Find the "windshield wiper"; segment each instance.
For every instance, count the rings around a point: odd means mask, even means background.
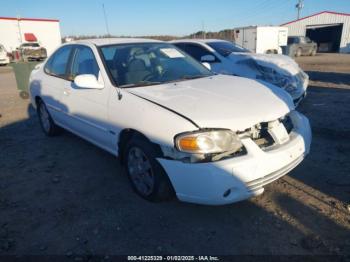
[[[133,84],[127,84],[119,86],[121,88],[133,88],[137,87],[148,86],[162,84],[162,82],[158,82],[144,81],[140,81],[140,82]]]
[[[210,75],[197,75],[189,76],[191,75],[186,75],[182,77],[174,80],[167,81],[166,83],[172,83],[182,81],[196,79],[207,77],[212,76]]]

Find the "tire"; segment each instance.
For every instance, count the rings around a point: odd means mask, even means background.
[[[314,47],[310,54],[310,56],[315,56],[317,52],[315,48]]]
[[[46,107],[46,106],[43,101],[39,101],[37,107],[37,112],[39,119],[40,124],[43,131],[47,136],[54,136],[59,134],[61,130],[61,128],[55,124]]]
[[[296,57],[300,57],[302,55],[302,51],[301,48],[298,48],[295,54]]]
[[[158,202],[171,199],[174,195],[174,191],[170,181],[165,171],[156,159],[159,154],[154,146],[144,138],[139,136],[133,136],[127,144],[123,153],[123,163],[126,169],[129,180],[133,189],[138,195],[147,200],[153,202]]]

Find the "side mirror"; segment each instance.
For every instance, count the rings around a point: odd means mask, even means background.
[[[81,74],[83,75],[79,75],[74,78],[74,82],[77,86],[81,88],[92,89],[103,89],[104,87],[104,85],[98,82],[97,78],[94,75],[90,74]]]
[[[207,69],[211,70],[211,65],[207,62],[203,62],[202,65],[204,65]]]
[[[201,62],[204,63],[206,62],[207,63],[215,62],[216,58],[215,60],[215,56],[211,55],[206,55],[201,57]]]

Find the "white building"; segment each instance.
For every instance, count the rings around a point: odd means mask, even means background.
[[[60,31],[59,20],[49,19],[38,19],[20,18],[0,17],[0,43],[6,48],[8,52],[12,52],[23,43],[28,42],[37,42],[41,45],[46,48],[49,56],[61,43],[61,35]]]
[[[350,53],[350,14],[341,13],[326,11],[324,11],[319,13],[296,20],[283,24],[282,26],[288,27],[290,36],[307,36],[318,44],[319,51],[333,52],[337,52]]]

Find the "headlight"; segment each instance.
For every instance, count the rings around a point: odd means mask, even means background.
[[[221,153],[226,152],[235,152],[239,150],[242,146],[241,142],[237,135],[233,132],[229,130],[211,130],[209,131],[201,131],[197,132],[187,133],[180,134],[175,137],[175,145],[178,150],[183,152],[199,154]]]
[[[298,87],[297,87],[296,83],[291,83],[287,85],[283,88],[288,92],[290,93],[294,93],[294,92],[298,91]]]

